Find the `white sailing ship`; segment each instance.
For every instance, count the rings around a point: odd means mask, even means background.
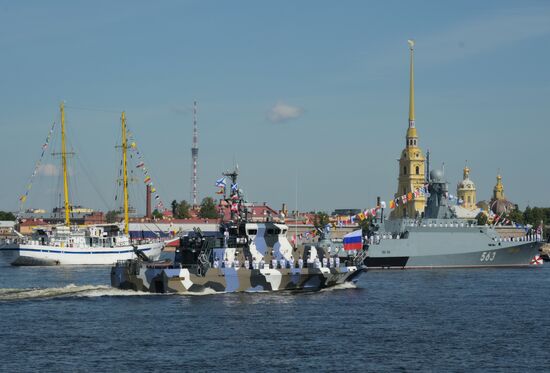
[[[15,252],[15,259],[11,264],[16,265],[111,265],[119,260],[133,259],[144,254],[149,258],[158,259],[164,246],[165,242],[154,240],[136,245],[131,242],[129,231],[128,202],[127,145],[125,113],[121,115],[122,138],[123,193],[124,197],[124,222],[123,227],[113,224],[97,225],[81,227],[71,224],[68,180],[67,175],[67,158],[65,132],[64,104],[61,102],[61,154],[63,175],[64,205],[65,219],[64,224],[58,225],[48,230],[44,229],[35,229],[30,237],[21,236],[14,242],[3,245],[2,250]]]

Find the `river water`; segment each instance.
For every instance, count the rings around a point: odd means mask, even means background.
[[[201,296],[153,295],[110,289],[108,267],[43,267],[25,268],[11,267],[0,252],[0,370],[10,372],[47,371],[262,371],[411,371],[497,371],[518,372],[550,370],[550,267],[515,269],[422,270],[370,271],[362,276],[355,287],[307,294],[270,293],[205,295]]]

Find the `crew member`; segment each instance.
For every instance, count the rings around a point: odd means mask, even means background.
[[[298,263],[298,268],[302,269],[303,267],[304,262],[302,256],[299,256]]]
[[[216,257],[213,264],[213,268],[218,269],[220,264],[219,262],[219,258],[217,257]]]

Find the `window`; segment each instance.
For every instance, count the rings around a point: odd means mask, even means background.
[[[471,196],[468,196],[467,200],[469,204],[470,202],[471,204]]]
[[[248,235],[255,235],[257,234],[257,230],[255,229],[249,229],[248,231]]]
[[[403,169],[403,174],[406,175],[407,175],[407,168],[405,165]]]
[[[418,167],[417,165],[415,169],[416,175],[419,175],[420,173],[419,165]]]

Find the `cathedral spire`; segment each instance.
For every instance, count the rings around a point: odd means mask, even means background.
[[[409,110],[409,127],[414,129],[415,125],[415,119],[414,96],[414,40],[408,40],[409,47],[410,51],[410,77]]]

